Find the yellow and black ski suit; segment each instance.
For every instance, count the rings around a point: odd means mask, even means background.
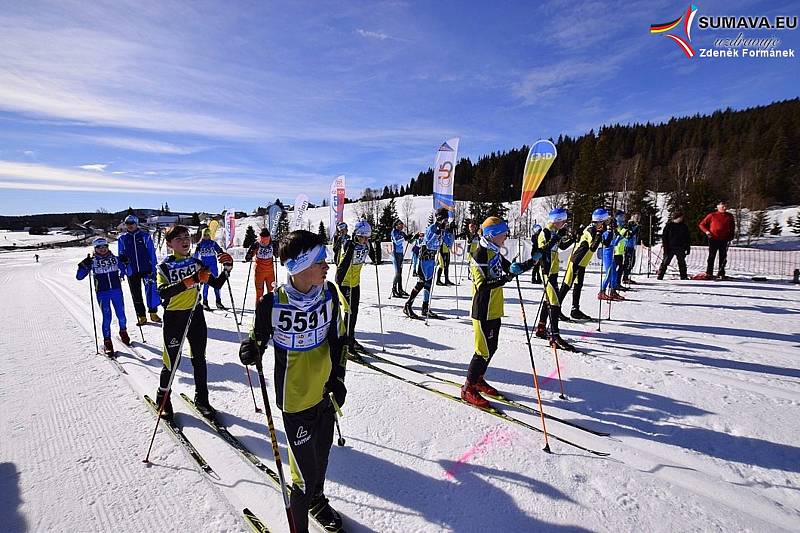
[[[187,289],[182,280],[193,276],[201,269],[205,267],[202,261],[194,257],[174,254],[164,259],[157,267],[157,285],[164,309],[162,332],[164,344],[162,356],[164,365],[161,371],[160,380],[159,399],[167,389],[172,368],[178,353],[184,333],[189,344],[196,391],[195,402],[201,405],[208,405],[207,369],[206,364],[207,327],[199,297],[202,284],[197,284]],[[228,278],[228,273],[224,271],[216,277],[210,277],[208,283],[212,287],[219,290]]]
[[[560,269],[559,249],[563,250],[569,248],[575,240],[569,236],[566,226],[560,230],[556,230],[554,223],[547,223],[537,237],[538,249],[542,255],[540,265],[544,289],[544,299],[539,320],[540,327],[544,327],[549,316],[551,325],[550,329],[551,335],[557,335],[559,331],[559,318],[561,313],[558,282],[558,276]]]
[[[266,293],[257,304],[254,324],[249,338],[255,342],[260,355],[264,353],[271,338],[275,354],[274,377],[276,403],[281,410],[289,453],[289,461],[292,478],[290,504],[297,531],[307,531],[309,508],[312,502],[322,497],[330,450],[333,439],[335,406],[330,397],[332,393],[339,405],[343,404],[346,393],[344,382],[347,352],[345,327],[342,318],[342,300],[336,285],[327,281],[315,297],[304,301],[301,308],[290,296],[292,289],[283,284],[272,293]]]
[[[559,295],[559,300],[562,304],[567,293],[574,284],[572,302],[572,310],[580,310],[580,301],[586,268],[592,259],[595,253],[603,241],[602,236],[604,228],[598,230],[594,222],[585,227],[578,242],[569,259],[568,267],[560,288]]]
[[[347,331],[351,346],[355,339],[355,328],[358,316],[358,310],[360,302],[360,274],[364,265],[373,252],[370,248],[369,244],[363,245],[352,239],[343,242],[337,265],[336,278],[336,283],[340,289],[343,296],[348,305],[349,310],[346,317]]]

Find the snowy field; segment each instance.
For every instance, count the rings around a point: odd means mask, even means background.
[[[76,239],[77,237],[68,233],[63,233],[55,232],[44,235],[31,235],[26,231],[16,231],[0,230],[0,246],[26,246],[47,245],[62,242],[68,242]]]
[[[547,414],[563,420],[547,419],[552,455],[542,452],[543,435],[353,363],[348,363],[348,396],[341,425],[348,444],[332,449],[326,493],[346,518],[347,531],[563,532],[800,531],[800,291],[795,285],[744,281],[700,282],[639,278],[627,302],[604,306],[601,333],[595,324],[563,323],[562,334],[586,353],[558,353],[567,400],[561,400],[553,352],[538,338],[532,346]],[[88,249],[48,250],[37,265],[31,251],[0,255],[0,325],[0,402],[0,518],[4,531],[248,531],[240,511],[248,506],[274,531],[287,531],[281,495],[270,481],[236,453],[174,396],[176,419],[219,477],[205,475],[164,429],[158,431],[150,468],[142,463],[155,418],[141,398],[156,393],[161,345],[158,326],[144,326],[145,343],[135,325],[132,301],[125,301],[133,350],[115,340],[123,373],[95,352],[88,281],[75,281],[76,264]],[[384,335],[380,333],[374,266],[365,266],[357,338],[375,351],[384,346],[386,358],[431,376],[379,362],[375,364],[404,378],[454,395],[458,390],[435,377],[462,382],[472,351],[468,280],[455,287],[435,288],[433,307],[448,318],[429,325],[402,317],[399,300],[387,300],[393,268],[380,266]],[[207,312],[209,331],[208,359],[211,400],[229,429],[268,466],[274,467],[263,416],[255,413],[244,370],[238,361],[236,327],[232,314]],[[486,379],[512,398],[534,407],[531,370],[516,288],[506,287],[506,312],[498,349]],[[583,310],[597,316],[597,273],[587,274]],[[541,293],[526,275],[521,287],[530,322]],[[190,361],[184,360],[175,383],[176,392],[193,393]],[[231,280],[237,306],[241,306],[247,270],[238,262]],[[503,407],[509,415],[539,429],[540,419],[524,409]],[[555,436],[610,455],[603,458],[560,441]],[[274,403],[270,349],[266,360],[269,395]],[[599,436],[564,422],[611,435]],[[283,441],[282,422],[276,417],[279,438]]]

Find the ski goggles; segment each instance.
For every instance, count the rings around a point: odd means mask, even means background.
[[[286,263],[286,267],[290,275],[296,275],[312,266],[314,264],[324,262],[327,257],[327,251],[325,246],[321,245],[318,245],[300,254],[296,257],[288,260]]]
[[[106,239],[102,238],[96,238],[92,243],[94,248],[103,247],[103,246],[108,247],[108,242]]]
[[[508,224],[504,221],[499,222],[499,223],[485,227],[483,230],[483,236],[489,238],[495,237],[504,233],[508,233],[509,229]]]

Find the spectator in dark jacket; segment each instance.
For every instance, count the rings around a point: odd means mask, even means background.
[[[134,215],[128,215],[124,221],[127,231],[118,237],[118,256],[125,269],[137,317],[137,325],[141,326],[147,323],[147,318],[145,314],[145,303],[150,315],[150,320],[157,323],[162,322],[157,313],[157,309],[161,301],[157,289],[155,271],[157,264],[155,247],[149,232],[138,227],[138,218]],[[141,288],[144,282],[146,302],[143,298]]]
[[[663,259],[657,274],[657,279],[661,280],[674,257],[677,258],[680,276],[681,279],[687,279],[687,273],[686,258],[690,251],[690,238],[688,226],[683,221],[683,214],[679,212],[672,213],[672,221],[667,223],[664,228],[662,236],[663,254]]]
[[[727,212],[727,202],[721,199],[717,206],[717,211],[708,214],[699,224],[700,230],[709,238],[709,253],[707,263],[706,276],[713,279],[713,272],[714,264],[717,253],[719,253],[719,267],[718,276],[721,278],[725,276],[725,269],[727,257],[727,251],[729,243],[733,239],[735,231],[735,221],[733,215]]]

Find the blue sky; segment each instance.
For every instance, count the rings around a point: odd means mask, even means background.
[[[742,108],[797,96],[798,59],[688,59],[669,39],[649,33],[649,24],[670,21],[686,11],[687,3],[672,1],[625,2],[571,1],[533,2],[440,1],[436,2],[268,2],[62,1],[54,2],[5,2],[0,14],[0,215],[158,206],[166,200],[174,211],[251,210],[278,197],[290,203],[300,191],[320,203],[335,175],[346,174],[349,196],[358,196],[363,187],[405,183],[432,164],[437,146],[450,136],[461,136],[460,155],[473,157],[565,133],[577,136],[603,124],[655,121],[727,107]],[[796,3],[738,1],[700,2],[698,15],[799,15]],[[747,31],[755,37],[778,36],[784,48],[800,48],[800,31]],[[694,47],[710,46],[714,37],[734,37],[738,31],[693,31]]]

